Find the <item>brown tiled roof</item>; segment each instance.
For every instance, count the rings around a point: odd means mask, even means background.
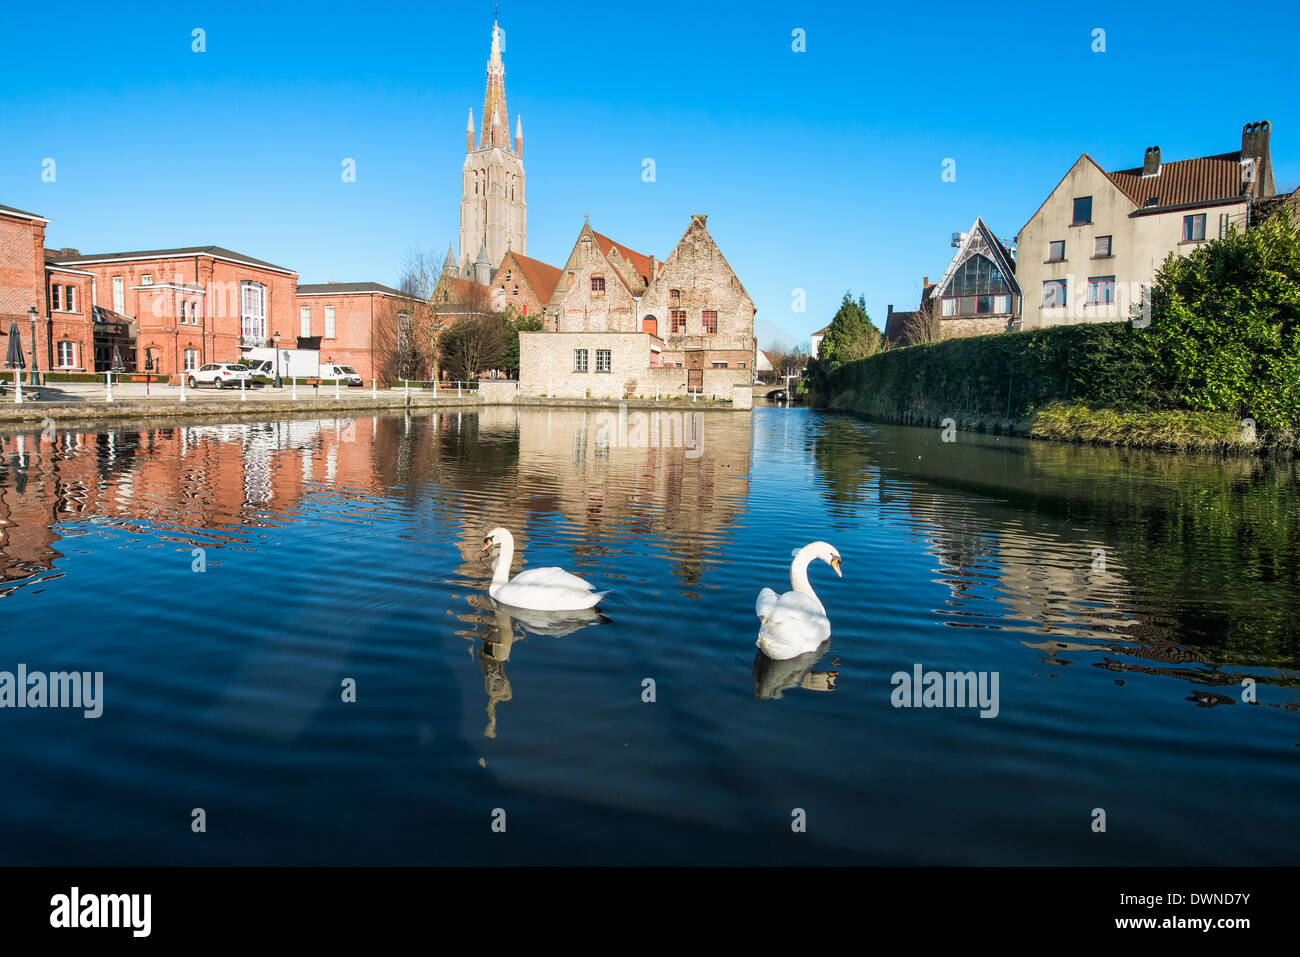
[[[454,291],[456,304],[467,304],[473,295],[480,296],[482,302],[486,303],[491,301],[491,287],[479,284],[467,279],[449,277],[445,279]]]
[[[360,294],[373,293],[397,297],[403,297],[403,293],[396,289],[375,282],[329,282],[321,284],[297,284],[297,293],[301,295]]]
[[[1218,155],[1163,163],[1157,176],[1142,178],[1142,167],[1105,173],[1109,179],[1140,208],[1179,206],[1208,203],[1241,197],[1243,187],[1240,151]]]
[[[611,248],[616,249],[633,267],[644,282],[648,284],[650,280],[650,260],[648,256],[637,252],[593,230],[592,233],[603,255],[608,256]]]
[[[884,332],[884,338],[892,344],[897,345],[904,345],[913,344],[908,341],[907,332],[907,325],[918,315],[918,311],[904,312],[893,311],[888,315]]]
[[[517,253],[510,253],[517,262],[527,281],[541,302],[547,303],[552,296],[562,274],[561,269],[541,261],[527,257]]]

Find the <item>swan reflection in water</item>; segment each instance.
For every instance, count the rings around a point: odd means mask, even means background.
[[[760,650],[756,654],[752,668],[755,685],[755,696],[758,700],[781,699],[782,692],[797,688],[813,691],[834,691],[837,686],[839,671],[813,671],[812,669],[828,650],[830,642],[829,637],[814,650],[792,658],[777,660],[769,657]]]
[[[568,636],[592,625],[605,623],[611,620],[593,609],[584,609],[561,612],[551,612],[514,608],[480,596],[473,596],[470,603],[490,614],[483,621],[485,632],[478,657],[484,676],[488,721],[484,734],[488,738],[496,738],[496,705],[512,700],[512,690],[505,666],[516,638],[531,635],[554,637]]]

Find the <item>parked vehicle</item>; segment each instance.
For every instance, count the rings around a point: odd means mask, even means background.
[[[333,363],[325,363],[321,365],[319,377],[324,381],[332,381],[337,379],[349,386],[364,386],[363,378],[351,366]]]
[[[278,372],[282,379],[318,377],[323,374],[321,367],[321,358],[319,350],[297,349],[279,349]],[[273,379],[277,372],[277,350],[273,348],[258,347],[246,350],[242,358],[252,367],[264,371]]]
[[[190,372],[187,381],[188,388],[196,388],[201,385],[211,385],[218,389],[229,387],[239,388],[241,380],[248,386],[253,386],[251,371],[244,366],[234,363],[210,363]]]
[[[273,369],[269,371],[266,368],[267,363],[264,359],[261,363],[243,363],[250,373],[251,383],[256,386],[271,385],[274,381],[274,373]]]

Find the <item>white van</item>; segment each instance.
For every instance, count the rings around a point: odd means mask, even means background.
[[[349,386],[362,386],[364,383],[362,378],[351,366],[333,363],[321,363],[319,376],[323,382],[338,380]]]

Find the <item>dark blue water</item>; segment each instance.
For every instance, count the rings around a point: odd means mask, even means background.
[[[103,715],[91,720],[75,709],[0,709],[0,864],[221,863],[1298,863],[1300,522],[1295,466],[1088,449],[873,425],[845,416],[765,407],[750,414],[708,412],[652,447],[647,429],[575,410],[532,410],[178,428],[153,426],[5,436],[0,466],[1,670],[103,672]],[[612,591],[598,621],[565,634],[540,634],[490,606],[481,535],[496,524],[514,531],[522,567],[558,564]],[[810,573],[834,628],[825,654],[787,665],[756,659],[754,597],[763,586],[786,590],[791,548],[825,538],[843,554],[843,580],[819,562]],[[893,707],[891,674],[923,668],[998,674],[998,710]]]

